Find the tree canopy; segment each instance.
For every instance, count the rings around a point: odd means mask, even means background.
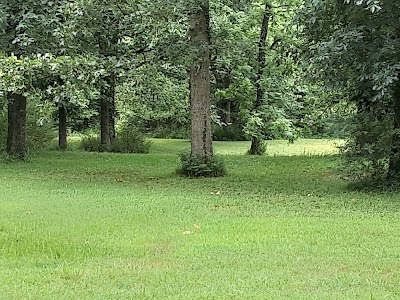
[[[154,136],[192,138],[192,154],[207,160],[213,156],[212,139],[252,141],[251,154],[264,154],[266,140],[283,138],[293,142],[297,137],[336,136],[349,138],[343,149],[345,177],[372,181],[397,178],[400,173],[400,125],[399,72],[400,26],[398,19],[400,4],[393,0],[302,1],[298,0],[268,1],[193,0],[189,1],[102,0],[10,1],[0,3],[0,86],[4,116],[2,126],[8,128],[7,138],[2,136],[8,154],[25,157],[25,139],[32,140],[43,125],[58,126],[60,149],[67,149],[67,132],[95,130],[99,133],[99,146],[92,148],[111,152],[119,132],[129,130]]]

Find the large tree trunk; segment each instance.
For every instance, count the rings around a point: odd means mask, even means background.
[[[21,94],[9,93],[7,99],[8,97],[8,132],[6,150],[7,153],[12,156],[20,159],[24,159],[26,154],[26,108],[27,102],[26,97]]]
[[[193,64],[190,71],[190,88],[191,110],[191,127],[192,131],[191,148],[191,154],[202,157],[209,157],[213,155],[211,127],[211,101],[210,78],[210,27],[209,6],[208,1],[203,1],[199,9],[191,14],[191,21],[190,40],[194,50],[196,51],[196,59]]]
[[[258,48],[258,58],[257,60],[258,64],[256,80],[255,87],[256,85],[256,100],[253,107],[253,112],[258,112],[262,105],[263,104],[264,90],[261,84],[261,82],[266,64],[265,60],[266,58],[266,41],[268,37],[269,29],[269,25],[271,17],[271,5],[267,2],[265,5],[264,13],[259,41]],[[256,135],[252,137],[251,147],[249,151],[249,155],[258,155],[263,154],[263,142],[259,135]]]
[[[116,112],[115,107],[115,98],[116,82],[116,78],[114,74],[111,75],[104,78],[105,82],[105,85],[102,90],[101,100],[100,107],[101,139],[102,151],[110,151],[112,141],[115,137],[115,116]]]
[[[60,104],[59,109],[59,149],[62,150],[66,150],[67,148],[67,110],[65,106]]]
[[[389,164],[388,178],[396,180],[400,178],[400,81],[397,81],[396,85],[394,89],[393,100],[394,124],[394,132],[392,140],[392,151]]]

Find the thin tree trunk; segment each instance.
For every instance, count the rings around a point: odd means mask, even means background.
[[[223,123],[227,124],[231,123],[231,109],[232,103],[231,99],[223,99],[225,100],[219,102],[218,104],[220,109],[222,113],[221,115],[221,119]],[[216,88],[220,89],[225,90],[229,88],[231,84],[231,70],[225,70],[226,74],[221,75],[215,74],[214,76],[216,80]]]
[[[100,109],[101,109],[100,115],[101,127],[101,147],[103,151],[109,151],[111,146],[110,122],[110,106],[109,99],[103,95],[101,99]]]
[[[271,20],[271,5],[267,2],[265,5],[264,13],[259,41],[258,48],[258,58],[257,60],[258,64],[256,80],[255,87],[256,85],[256,100],[253,107],[253,112],[257,112],[261,107],[263,103],[264,91],[261,82],[266,64],[265,60],[266,58],[266,41],[268,37],[270,20]],[[262,144],[262,139],[257,135],[252,137],[251,147],[248,154],[255,155],[259,155],[263,153]]]
[[[232,104],[231,100],[227,100],[227,101],[223,103],[223,116],[222,120],[226,125],[230,125],[232,123],[231,114],[231,104]]]
[[[111,100],[110,107],[110,134],[111,142],[115,139],[116,135],[115,123],[116,113],[115,96],[115,92]]]
[[[190,87],[191,109],[191,127],[192,131],[191,148],[191,154],[194,155],[207,158],[213,155],[211,127],[211,101],[210,78],[210,28],[209,5],[208,1],[204,1],[207,3],[200,5],[199,9],[191,14],[191,20],[190,41],[196,52],[196,59],[191,68],[190,73]]]
[[[108,84],[110,89],[109,90],[109,96],[108,94],[110,101],[109,116],[110,122],[109,120],[110,130],[110,136],[111,142],[116,136],[115,124],[116,112],[115,94],[116,92],[116,78],[115,74],[112,74],[109,78],[109,80]]]
[[[26,97],[21,94],[9,93],[8,96],[8,134],[7,139],[6,152],[10,155],[20,159],[24,159],[26,154],[26,109],[27,101]]]
[[[59,149],[62,150],[66,150],[67,148],[67,110],[65,106],[64,105],[60,105],[59,108]]]

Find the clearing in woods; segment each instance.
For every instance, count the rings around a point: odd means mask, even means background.
[[[34,153],[28,163],[0,163],[0,299],[255,299],[400,299],[400,194],[395,192],[382,194],[349,191],[333,170],[336,164],[334,141],[302,140],[290,146],[284,141],[270,141],[268,150],[271,156],[253,157],[243,155],[248,147],[248,142],[215,142],[216,152],[224,156],[229,175],[223,178],[187,179],[173,174],[178,162],[177,153],[189,146],[189,141],[169,140],[154,140],[153,151],[147,155],[129,155],[98,153],[86,153],[78,151]]]

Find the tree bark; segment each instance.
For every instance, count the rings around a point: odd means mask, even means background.
[[[59,108],[59,149],[62,150],[66,150],[67,148],[67,110],[65,106],[64,105],[60,105]]]
[[[102,90],[101,101],[100,106],[101,138],[102,151],[110,151],[112,141],[115,137],[115,116],[116,112],[115,107],[115,101],[116,79],[115,74],[112,74],[104,78],[105,84]]]
[[[222,122],[227,125],[230,125],[232,123],[231,112],[231,107],[232,103],[231,100],[227,100],[227,101],[223,103],[223,115]]]
[[[211,127],[211,100],[210,77],[210,25],[209,6],[208,1],[204,1],[198,10],[191,14],[191,20],[190,41],[196,54],[196,58],[190,70],[190,89],[191,111],[191,154],[197,156],[206,158],[213,155]]]
[[[101,110],[100,114],[101,128],[101,147],[103,151],[109,151],[111,146],[110,122],[110,103],[108,98],[103,95],[101,98],[100,108]]]
[[[26,155],[26,109],[27,101],[26,97],[21,94],[9,93],[7,99],[8,97],[8,131],[6,149],[7,153],[12,156],[20,159],[24,159]]]
[[[115,87],[116,86],[114,86],[110,104],[110,112],[109,116],[110,120],[110,134],[111,142],[115,139],[116,135],[115,122],[116,114],[117,114],[116,110],[115,95]],[[113,84],[115,85],[115,83]]]
[[[265,6],[261,30],[258,47],[258,56],[257,60],[258,64],[256,80],[255,87],[256,85],[256,100],[253,107],[253,112],[257,112],[261,107],[263,103],[264,94],[264,90],[261,84],[261,82],[266,64],[266,42],[268,37],[270,20],[271,20],[271,6],[268,1]],[[262,139],[258,136],[253,136],[249,153],[251,155],[259,155],[263,154],[262,143]]]

